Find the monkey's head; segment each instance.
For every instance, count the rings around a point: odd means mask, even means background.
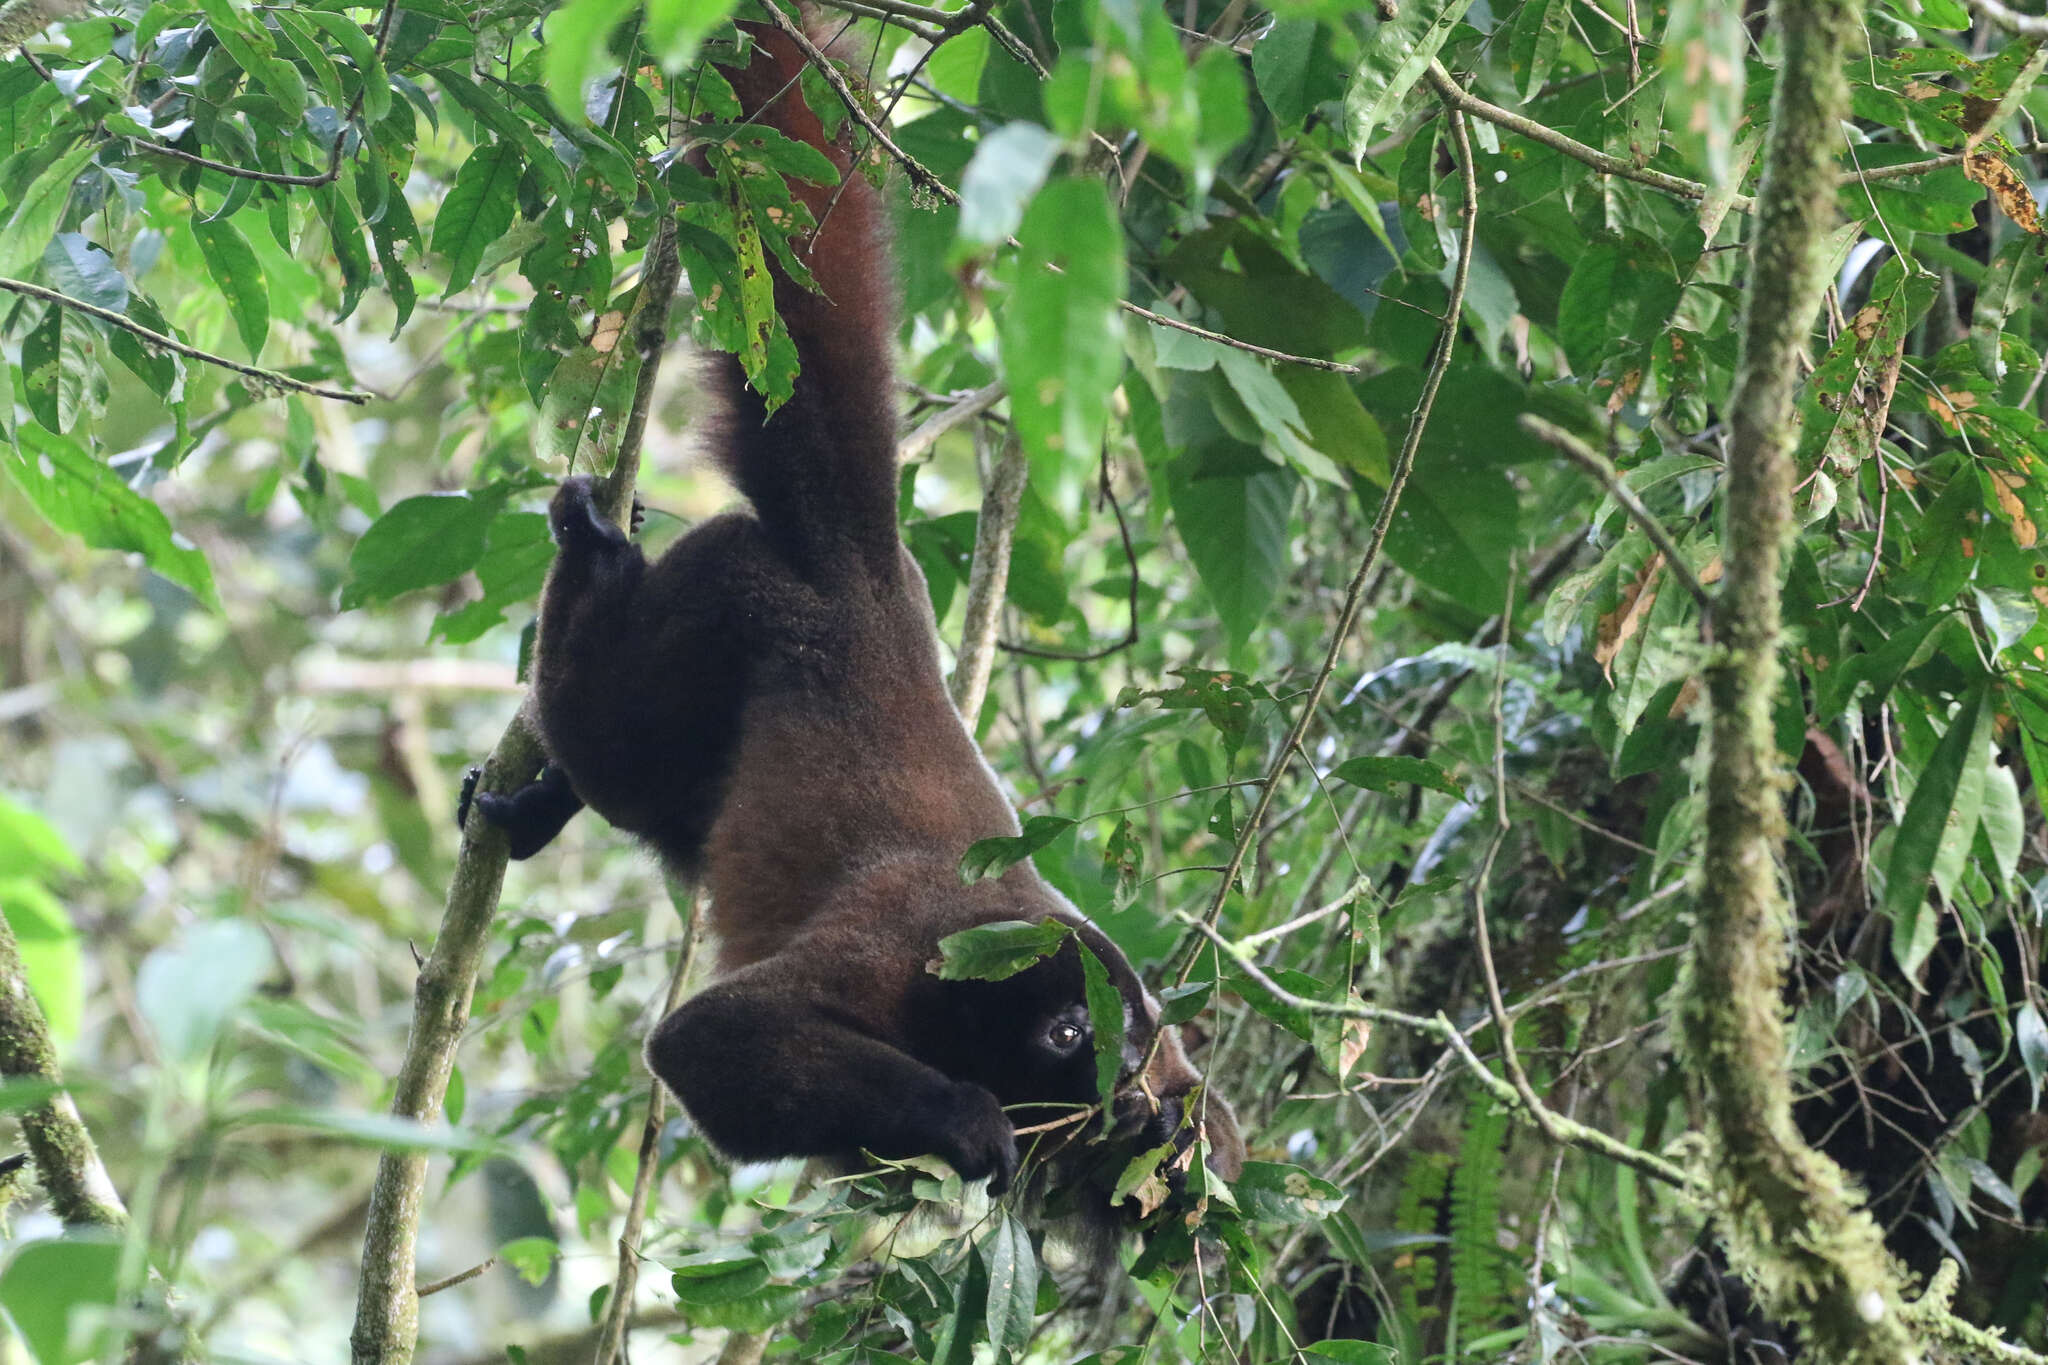
[[[1170,1190],[1184,1189],[1190,1150],[1199,1137],[1208,1140],[1208,1169],[1227,1179],[1237,1176],[1244,1152],[1233,1113],[1188,1060],[1175,1028],[1159,1029],[1157,1005],[1118,947],[1091,923],[1058,915],[1072,929],[1057,950],[1007,978],[939,982],[931,1037],[938,1041],[932,1061],[949,1074],[982,1085],[995,1095],[1017,1128],[1020,1154],[1040,1171],[1032,1186],[1043,1202],[1091,1223],[1113,1225],[1142,1213],[1135,1201],[1114,1212],[1107,1203],[1118,1178],[1133,1157],[1158,1148],[1171,1148],[1159,1171]],[[1121,1035],[1115,1100],[1107,1116],[1099,1113],[1097,1010],[1090,1009],[1085,953],[1100,965],[1117,1000]]]

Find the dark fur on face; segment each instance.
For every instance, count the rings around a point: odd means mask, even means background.
[[[944,690],[927,590],[897,531],[891,277],[880,198],[801,101],[801,54],[778,32],[748,25],[757,48],[749,66],[727,72],[748,115],[827,152],[845,177],[842,186],[794,186],[820,225],[803,254],[822,292],[808,292],[775,271],[775,298],[802,362],[793,397],[770,417],[730,357],[719,370],[730,417],[715,440],[719,460],[752,505],[694,528],[655,562],[596,511],[589,479],[565,480],[549,511],[559,553],[543,595],[534,701],[550,764],[540,781],[514,795],[478,799],[522,858],[543,847],[584,802],[707,884],[721,949],[718,980],[659,1024],[647,1057],[711,1143],[736,1159],[941,1156],[963,1176],[1003,1191],[1019,1170],[1017,1129],[1058,1118],[1097,1101],[1095,1059],[1079,954],[1073,944],[1006,981],[943,981],[927,970],[946,935],[999,920],[1065,921],[1108,968],[1126,1005],[1127,1073],[1106,1146],[1122,1156],[1206,1134],[1215,1171],[1235,1175],[1243,1148],[1228,1106],[1210,1094],[1171,1031],[1155,1040],[1157,1008],[1118,949],[1023,862],[996,879],[962,887],[955,868],[971,842],[1018,831],[1015,816]],[[1038,1146],[1059,1149],[1047,1182],[1101,1187],[1096,1215],[1108,1216],[1097,1145],[1079,1126]]]

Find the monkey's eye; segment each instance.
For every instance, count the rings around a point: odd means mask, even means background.
[[[1056,1051],[1064,1052],[1072,1050],[1084,1038],[1084,1030],[1072,1022],[1060,1021],[1053,1024],[1048,1033],[1048,1041]]]

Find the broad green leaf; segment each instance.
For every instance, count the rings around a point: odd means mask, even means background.
[[[1260,95],[1281,131],[1297,129],[1310,110],[1308,91],[1309,71],[1318,22],[1312,18],[1287,18],[1277,21],[1253,47],[1251,55],[1252,72]]]
[[[771,1277],[768,1266],[756,1256],[734,1258],[725,1254],[716,1254],[716,1259],[687,1258],[685,1262],[672,1266],[671,1286],[680,1302],[690,1306],[713,1305],[749,1297],[767,1285]]]
[[[386,601],[412,590],[441,585],[476,566],[484,552],[488,531],[504,499],[503,489],[476,493],[444,493],[415,496],[395,504],[365,531],[350,554],[348,580],[341,593],[340,606],[343,611]]]
[[[530,1285],[539,1286],[545,1282],[561,1255],[560,1247],[554,1240],[544,1237],[532,1236],[517,1239],[500,1246],[496,1255]]]
[[[1340,1188],[1294,1165],[1254,1161],[1245,1163],[1242,1173],[1231,1185],[1239,1206],[1247,1218],[1261,1222],[1291,1224],[1320,1220],[1337,1211],[1346,1197]]]
[[[257,257],[246,238],[231,221],[194,218],[191,225],[209,275],[220,290],[242,340],[252,357],[260,355],[267,338],[270,310],[268,286]]]
[[[1015,122],[999,129],[981,141],[961,178],[962,201],[957,231],[958,246],[972,250],[983,250],[1001,244],[1017,230],[1027,205],[1038,192],[1062,147],[1059,137],[1032,122]]]
[[[501,237],[514,220],[517,207],[516,192],[524,168],[519,153],[509,142],[495,141],[477,148],[464,162],[434,218],[432,251],[448,260],[449,277],[443,296],[450,296],[469,286],[486,249]]]
[[[1428,760],[1405,756],[1360,756],[1343,761],[1331,774],[1336,779],[1375,791],[1389,792],[1398,784],[1413,784],[1439,791],[1458,799],[1464,799],[1464,790],[1441,765]]]
[[[1659,53],[1663,76],[1659,82],[1666,102],[1665,124],[1677,147],[1705,169],[1705,180],[1712,186],[1724,185],[1735,171],[1735,132],[1741,124],[1749,38],[1740,9],[1716,0],[1673,0]]]
[[[98,145],[90,143],[72,149],[57,158],[22,192],[4,227],[0,227],[0,275],[17,277],[41,257],[61,225],[76,181]]]
[[[43,254],[42,267],[44,278],[61,293],[118,313],[127,310],[130,294],[128,282],[105,249],[79,232],[57,233]]]
[[[1019,234],[1021,247],[1009,299],[999,311],[997,325],[1003,372],[1009,382],[1012,419],[1031,459],[1091,459],[1103,438],[1110,397],[1124,368],[1118,303],[1125,276],[1122,233],[1102,182],[1093,178],[1056,180],[1040,191],[1026,213]]]
[[[1341,1365],[1400,1365],[1400,1354],[1394,1347],[1378,1343],[1352,1339],[1328,1339],[1309,1344],[1303,1348],[1307,1355],[1337,1362]]]
[[[225,1025],[254,993],[272,969],[274,959],[268,939],[252,924],[244,920],[220,919],[196,923],[167,944],[152,951],[138,970],[135,984],[136,1002],[166,1057],[181,1064],[202,1060]]]
[[[601,73],[617,69],[617,62],[610,54],[609,41],[612,31],[634,9],[631,0],[572,0],[548,16],[541,48],[544,83],[553,102],[564,115],[580,121],[588,121],[583,95],[587,83]],[[685,6],[671,5],[663,20],[665,30],[671,38],[680,36],[681,24],[674,13]]]
[[[974,927],[948,936],[939,943],[941,958],[926,969],[944,980],[1001,980],[1017,974],[1057,950],[1071,932],[1071,926],[1053,918],[1035,922],[1001,921]]]
[[[643,33],[644,41],[664,70],[673,74],[684,71],[692,63],[701,41],[734,10],[736,0],[647,0],[645,7],[646,24]]]
[[[1075,821],[1064,817],[1041,815],[1025,820],[1020,835],[991,837],[974,842],[962,856],[959,869],[962,883],[968,886],[978,881],[999,876],[1016,864],[1024,861],[1074,825]]]
[[[1345,137],[1355,163],[1360,163],[1377,130],[1393,122],[1411,91],[1422,82],[1429,66],[1472,0],[1410,0],[1400,6],[1394,19],[1368,19],[1369,31],[1344,99]]]
[[[122,1248],[119,1238],[81,1228],[60,1237],[20,1243],[0,1275],[0,1303],[37,1365],[69,1365],[92,1358],[99,1325],[117,1300]]]
[[[77,872],[81,865],[77,856],[50,822],[36,811],[0,795],[0,877],[23,877]]]
[[[1201,478],[1188,475],[1183,459],[1167,467],[1167,488],[1176,528],[1233,645],[1245,642],[1272,604],[1288,569],[1288,524],[1298,479],[1284,469],[1250,475]]]
[[[309,93],[297,66],[278,54],[269,32],[251,15],[235,7],[231,0],[196,0],[217,39],[241,71],[249,75],[260,88],[278,102],[287,133],[298,128],[306,113]]]
[[[53,304],[46,308],[42,318],[22,339],[20,356],[24,399],[35,420],[51,432],[69,433],[89,404],[88,384],[100,376],[100,369],[93,359],[100,338],[84,315],[69,307]]]
[[[2044,258],[2039,238],[2019,233],[2005,243],[1987,266],[1971,314],[1970,341],[1981,374],[1994,381],[2003,379],[2001,332],[2012,316],[2028,305],[2043,279]]]
[[[1570,0],[1528,0],[1520,7],[1508,39],[1509,66],[1516,79],[1516,86],[1525,101],[1534,99],[1548,79],[1571,23],[1572,9]]]
[[[731,245],[737,258],[741,348],[737,351],[751,383],[763,396],[770,414],[788,397],[787,391],[777,395],[769,381],[771,370],[771,339],[781,327],[775,306],[775,286],[752,202],[743,185],[743,175],[731,156],[719,148],[710,153],[730,213]]]
[[[82,1014],[84,987],[84,968],[80,937],[61,901],[36,882],[17,877],[0,877],[0,913],[13,933],[29,985],[53,1035],[63,1044],[76,1038]]]
[[[2030,1081],[2032,1107],[2038,1110],[2042,1101],[2044,1078],[2048,1078],[2048,1026],[2032,1001],[2022,1005],[2014,1017],[2014,1038],[2021,1061]]]
[[[390,114],[392,102],[390,78],[370,36],[363,28],[344,14],[309,7],[298,8],[293,12],[319,27],[341,47],[357,70],[361,82],[363,118],[370,124],[380,123]]]
[[[0,454],[0,466],[48,521],[95,548],[140,553],[148,567],[189,591],[208,607],[218,611],[219,604],[210,570],[203,554],[176,534],[158,506],[130,488],[110,469],[71,440],[50,433],[34,423],[22,423],[17,430],[18,444]]]
[[[993,1226],[978,1244],[986,1265],[988,1283],[985,1318],[987,1342],[1000,1354],[1010,1350],[1021,1350],[1030,1338],[1038,1292],[1039,1262],[1027,1228],[1014,1213],[999,1209]]]
[[[1206,1007],[1214,987],[1213,981],[1192,981],[1184,985],[1163,990],[1159,994],[1160,1011],[1158,1025],[1163,1028],[1183,1023],[1199,1014]]]
[[[1883,909],[1892,926],[1892,950],[1904,974],[1913,978],[1935,945],[1939,910],[1929,904],[1930,883],[1948,883],[1959,870],[1977,823],[1982,800],[1985,764],[1988,760],[1990,715],[1984,687],[1978,686],[1964,699],[1919,775],[1895,834],[1886,874]]]
[[[561,462],[568,472],[608,473],[615,460],[618,440],[630,408],[640,363],[638,349],[622,339],[602,353],[586,345],[560,361],[549,375],[534,436],[535,455],[542,459]]]

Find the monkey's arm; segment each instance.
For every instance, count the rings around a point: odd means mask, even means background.
[[[709,988],[666,1018],[650,1037],[646,1055],[651,1068],[679,1098],[695,1123],[719,1149],[737,1160],[853,1156],[864,1150],[884,1159],[937,1154],[969,1182],[988,1176],[993,1195],[1006,1190],[1018,1166],[1013,1126],[992,1093],[981,1086],[952,1079],[887,1042],[862,1031],[830,1008],[750,972]]]
[[[537,780],[509,795],[475,791],[482,769],[470,768],[461,791],[456,818],[458,828],[465,827],[470,806],[473,800],[486,820],[505,831],[512,860],[525,860],[552,841],[584,804],[572,789],[565,772],[557,764],[546,764]]]

